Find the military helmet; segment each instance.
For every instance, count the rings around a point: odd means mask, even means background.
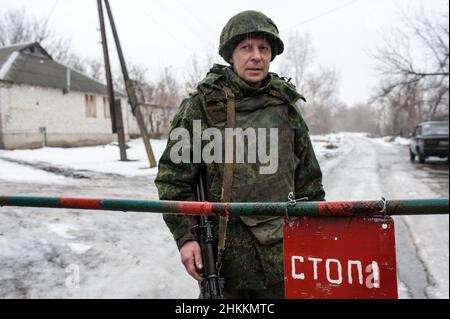
[[[244,11],[236,15],[230,19],[223,29],[220,38],[219,53],[228,63],[232,55],[233,51],[238,43],[251,35],[261,34],[267,38],[271,45],[272,51],[272,62],[276,56],[284,52],[284,44],[279,36],[279,31],[274,22],[261,12],[250,10],[248,11]]]

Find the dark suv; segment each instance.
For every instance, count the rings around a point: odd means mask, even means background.
[[[420,163],[424,163],[428,156],[435,156],[443,158],[448,157],[449,153],[449,121],[436,121],[434,122],[425,122],[418,124],[413,134],[412,134],[409,152],[410,152],[410,159],[413,163],[417,155]]]

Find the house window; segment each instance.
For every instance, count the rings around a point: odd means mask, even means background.
[[[95,118],[97,117],[96,102],[96,97],[93,95],[85,95],[85,103],[86,117],[89,118]]]
[[[105,96],[103,96],[103,100],[104,116],[106,118],[111,118],[110,107],[108,100],[109,99]]]

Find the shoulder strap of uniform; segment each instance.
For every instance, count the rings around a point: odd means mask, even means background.
[[[234,159],[234,137],[230,138],[225,138],[225,156],[224,171],[222,189],[222,202],[228,203],[231,202],[232,187],[233,183]],[[224,87],[224,91],[227,99],[227,128],[234,129],[236,128],[236,103],[234,94],[229,87]],[[227,214],[224,216],[220,216],[219,222],[218,247],[218,265],[221,265],[221,259],[225,248],[227,227],[229,219],[229,215]]]
[[[225,85],[222,85],[221,81],[219,81],[212,86],[211,85],[211,90],[199,90],[199,95],[200,93],[202,99],[204,112],[209,125],[224,125],[227,119],[227,95],[224,90]]]
[[[290,79],[280,78],[276,73],[271,73],[273,79],[271,83],[271,89],[268,93],[276,97],[281,98],[288,102],[290,104],[294,105],[298,100],[302,100],[306,102],[306,99],[300,94],[296,91],[296,87],[290,82]]]

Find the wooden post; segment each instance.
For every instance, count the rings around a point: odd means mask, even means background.
[[[138,99],[135,88],[134,83],[129,77],[128,69],[127,69],[120,42],[111,9],[108,0],[104,0],[106,7],[111,26],[117,49],[125,83],[128,96],[132,109],[133,113],[135,116],[143,139],[147,154],[150,166],[150,168],[156,167],[157,165],[151,145],[150,140],[145,123],[142,116],[141,105]]]
[[[117,133],[120,152],[120,161],[127,161],[126,145],[124,129],[122,111],[120,104],[120,99],[118,104],[116,103],[113,84],[112,77],[108,48],[106,30],[104,20],[103,8],[102,5],[101,0],[97,0],[99,14],[101,34],[102,38],[102,43],[107,82],[108,94],[110,109],[112,125],[112,129],[113,133]]]

